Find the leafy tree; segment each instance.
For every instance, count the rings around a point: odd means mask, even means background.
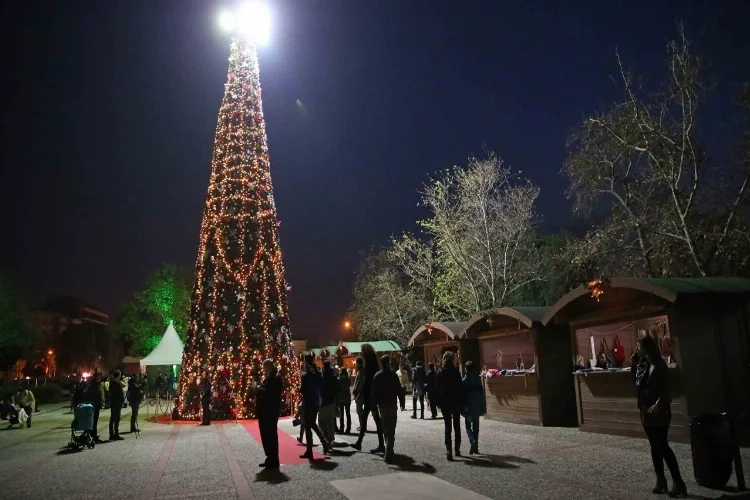
[[[24,291],[17,281],[7,272],[0,271],[0,357],[3,363],[10,365],[33,349],[39,336],[30,314],[30,310]]]
[[[665,83],[660,91],[651,91],[639,84],[618,58],[623,90],[622,100],[603,112],[586,117],[570,142],[570,151],[564,170],[570,181],[569,195],[574,199],[576,212],[588,215],[594,207],[607,209],[610,217],[581,241],[581,259],[611,274],[642,275],[691,275],[704,276],[721,272],[734,273],[730,250],[745,244],[750,163],[745,155],[739,169],[726,166],[722,170],[736,175],[724,175],[714,166],[699,133],[700,105],[706,94],[700,59],[693,52],[681,26],[678,39],[669,43]],[[750,99],[739,100],[744,111],[750,109]]]
[[[145,289],[135,293],[133,299],[125,305],[115,324],[115,332],[129,354],[140,356],[148,354],[159,342],[169,321],[173,321],[177,332],[184,338],[189,323],[190,297],[193,284],[193,274],[191,270],[170,264],[166,264],[148,276]]]

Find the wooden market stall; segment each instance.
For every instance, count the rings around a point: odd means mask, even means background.
[[[346,367],[350,372],[355,369],[356,358],[362,354],[362,346],[367,343],[373,347],[378,355],[378,359],[382,355],[387,354],[397,361],[401,360],[401,349],[396,341],[388,340],[381,341],[361,342],[340,342],[333,352],[333,356],[336,360],[339,367]]]
[[[750,412],[750,343],[748,317],[750,297],[750,280],[735,278],[614,278],[607,280],[598,280],[572,291],[559,300],[541,319],[544,326],[555,324],[568,326],[574,347],[573,354],[583,369],[574,375],[578,420],[581,430],[639,437],[643,436],[636,398],[633,374],[629,370],[630,358],[639,336],[650,335],[654,337],[670,367],[672,394],[672,424],[670,428],[670,439],[688,441],[689,415],[727,412],[738,414]],[[602,351],[616,365],[606,371],[589,371]],[[745,422],[737,429],[741,442],[748,443],[750,432]],[[611,354],[615,342],[622,347]]]
[[[422,350],[422,358],[426,367],[429,363],[435,363],[436,368],[441,365],[443,354],[447,351],[452,351],[457,353],[457,364],[462,367],[458,338],[460,334],[466,326],[466,322],[431,322],[417,328],[408,341],[408,346],[413,346]]]
[[[464,361],[472,360],[484,373],[485,396],[488,418],[523,424],[554,426],[577,426],[572,370],[570,338],[565,333],[566,329],[555,325],[543,328],[541,320],[548,308],[530,307],[509,308],[505,306],[471,318],[459,336]]]

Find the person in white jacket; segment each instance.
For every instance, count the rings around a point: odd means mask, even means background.
[[[29,390],[21,387],[16,398],[16,404],[25,412],[27,416],[26,423],[27,428],[31,428],[32,417],[33,411],[35,407],[35,399],[33,393]]]

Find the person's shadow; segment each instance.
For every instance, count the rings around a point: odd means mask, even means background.
[[[265,482],[271,484],[278,484],[290,481],[289,477],[278,469],[264,469],[256,474],[256,482]]]
[[[500,455],[485,454],[481,455],[471,455],[465,458],[462,462],[469,466],[492,468],[511,469],[515,469],[519,467],[519,464],[536,464],[533,460],[528,459],[511,455]]]
[[[310,460],[310,468],[315,470],[328,471],[332,471],[338,467],[338,463],[330,460],[326,458],[327,459]]]
[[[421,463],[417,463],[412,457],[400,454],[394,454],[393,459],[390,465],[394,468],[408,472],[417,472],[429,474],[434,474],[437,470],[430,464],[425,462]]]

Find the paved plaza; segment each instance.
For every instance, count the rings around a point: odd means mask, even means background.
[[[366,451],[376,445],[376,435],[369,434],[360,453],[342,443],[325,459],[308,462],[296,458],[304,448],[282,433],[282,467],[278,474],[263,475],[257,465],[265,459],[252,422],[219,424],[204,428],[193,424],[166,425],[141,421],[141,436],[125,434],[125,441],[97,445],[95,449],[71,453],[63,449],[69,440],[71,415],[61,405],[42,407],[42,412],[35,414],[32,429],[0,430],[0,499],[182,499],[337,499],[366,500],[379,498],[428,499],[548,499],[657,498],[649,493],[654,481],[646,440],[583,433],[575,429],[542,428],[481,420],[480,457],[447,462],[444,454],[442,421],[410,420],[410,412],[399,413],[395,463],[391,465]],[[719,498],[728,493],[698,488],[693,479],[689,445],[674,444],[692,498]],[[279,428],[288,435],[298,436],[291,420],[280,421]],[[99,426],[101,435],[105,435],[110,412],[103,411]],[[750,479],[750,450],[744,450],[745,475]],[[129,429],[130,410],[124,410],[122,428]],[[354,436],[342,436],[339,440],[354,443]]]

